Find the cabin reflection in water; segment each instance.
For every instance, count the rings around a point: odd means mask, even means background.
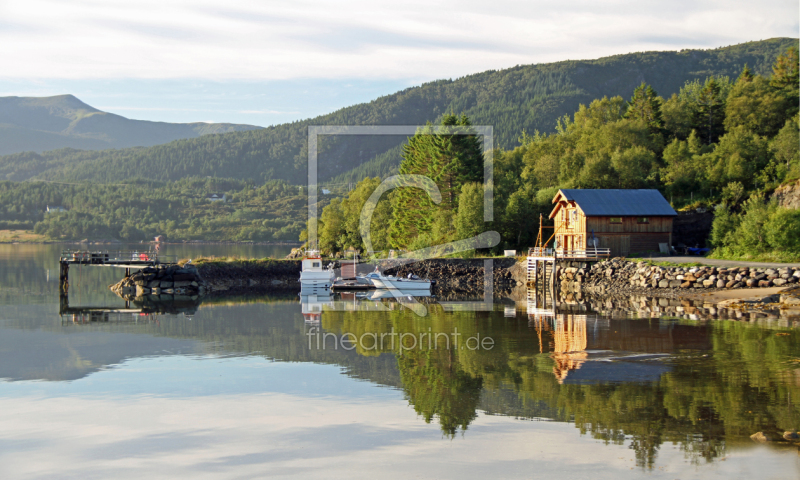
[[[579,369],[588,358],[587,350],[587,315],[556,314],[552,316],[533,315],[531,319],[539,337],[540,353],[544,351],[544,340],[542,336],[542,332],[549,332],[552,339],[549,343],[549,351],[552,351],[551,357],[554,361],[553,373],[560,384],[562,384],[570,372]]]
[[[608,382],[653,382],[671,370],[671,363],[663,361],[677,351],[686,350],[707,351],[711,349],[709,325],[682,325],[673,321],[648,317],[644,320],[633,320],[631,311],[607,311],[602,314],[596,314],[590,303],[559,303],[557,310],[541,292],[528,291],[528,311],[529,325],[538,335],[540,353],[549,353],[554,362],[553,372],[559,383],[588,384]]]

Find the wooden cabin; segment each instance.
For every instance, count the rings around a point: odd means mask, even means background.
[[[551,202],[555,205],[549,217],[555,221],[555,247],[557,251],[572,251],[599,248],[609,248],[612,256],[625,256],[633,253],[656,252],[660,251],[659,244],[671,245],[673,220],[678,215],[658,190],[651,189],[560,189]]]

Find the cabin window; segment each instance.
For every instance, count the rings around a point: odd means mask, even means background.
[[[615,224],[621,224],[622,222],[622,217],[610,217],[610,223]]]
[[[313,262],[312,265],[312,267],[320,267],[321,263],[322,262]]]
[[[637,219],[637,223],[644,224],[649,223],[649,221],[648,217],[638,217]]]

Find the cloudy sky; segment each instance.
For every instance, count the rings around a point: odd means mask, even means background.
[[[268,125],[317,115],[424,82],[517,65],[602,56],[636,51],[715,47],[775,37],[800,35],[800,8],[796,0],[715,0],[655,2],[643,0],[490,1],[398,1],[394,2],[301,0],[289,2],[242,0],[124,0],[0,0],[0,96],[72,93],[93,106],[134,118],[170,121],[223,121]]]

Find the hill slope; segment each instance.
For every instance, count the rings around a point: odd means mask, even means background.
[[[33,177],[50,180],[115,182],[136,177],[170,180],[191,176],[231,177],[259,181],[277,179],[303,184],[307,174],[307,125],[421,125],[447,112],[466,113],[476,125],[493,125],[495,146],[511,148],[522,131],[552,131],[558,118],[599,97],[619,95],[629,98],[634,88],[644,81],[651,85],[664,97],[677,93],[686,80],[703,79],[710,75],[725,75],[736,78],[746,62],[754,73],[769,74],[775,58],[790,46],[799,44],[797,39],[778,38],[709,50],[684,50],[677,52],[645,52],[620,55],[593,60],[567,61],[548,64],[519,66],[504,70],[483,72],[458,79],[431,82],[312,119],[256,130],[200,137],[152,147],[99,152],[61,151],[0,157],[0,178],[21,180]],[[387,136],[351,137],[324,137],[319,144],[319,177],[322,182],[337,177],[345,181],[369,172],[373,175],[385,173],[399,163],[397,146],[404,138]],[[341,174],[357,169],[349,179]]]
[[[67,147],[95,150],[157,145],[184,138],[193,138],[208,134],[233,132],[261,128],[255,126],[217,123],[219,124],[196,123],[182,124],[133,120],[117,115],[101,111],[84,103],[72,95],[61,95],[50,97],[0,97],[0,155],[28,151],[39,152]]]

